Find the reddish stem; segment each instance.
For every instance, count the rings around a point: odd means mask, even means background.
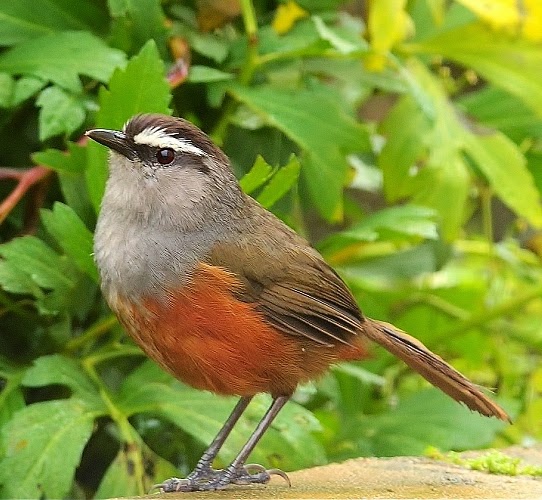
[[[42,166],[36,166],[28,169],[21,170],[10,168],[0,168],[0,180],[5,179],[18,179],[17,185],[9,195],[0,205],[0,224],[2,223],[17,204],[28,191],[31,187],[47,178],[52,172],[50,169]]]

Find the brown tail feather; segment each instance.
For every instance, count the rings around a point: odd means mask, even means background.
[[[510,422],[510,418],[503,409],[483,394],[473,383],[438,356],[433,353],[419,341],[404,332],[389,324],[367,318],[364,324],[364,334],[404,361],[408,365],[420,374],[432,384],[440,389],[455,400],[463,403],[469,408],[487,416],[494,416],[502,420]]]

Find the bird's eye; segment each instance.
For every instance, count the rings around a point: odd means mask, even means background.
[[[173,149],[171,148],[162,148],[157,151],[156,156],[158,162],[162,165],[167,165],[171,163],[172,163],[175,158],[175,153]]]

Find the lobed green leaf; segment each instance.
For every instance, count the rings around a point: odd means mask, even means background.
[[[91,435],[97,414],[90,411],[85,403],[77,399],[69,399],[36,403],[22,409],[3,427],[1,436],[2,446],[5,452],[5,456],[0,463],[0,481],[3,485],[3,492],[8,498],[64,498],[70,490],[76,469],[79,463],[83,449]]]
[[[42,220],[48,232],[53,236],[64,251],[75,263],[78,267],[95,281],[98,282],[98,273],[93,258],[93,235],[73,210],[68,206],[57,201],[53,206],[53,210],[41,210],[41,216]]]
[[[83,90],[78,75],[85,75],[102,82],[108,82],[115,69],[125,64],[125,56],[123,52],[109,47],[100,39],[87,32],[66,31],[31,39],[19,44],[0,55],[0,71],[14,75],[24,75],[55,83],[59,86],[76,93]]]
[[[67,93],[58,87],[52,86],[43,90],[36,101],[36,105],[41,108],[39,119],[39,137],[41,141],[45,140],[56,135],[64,134],[69,135],[81,126],[85,118],[86,114],[85,108],[81,99],[76,95]]]
[[[231,86],[230,91],[234,97],[261,115],[266,123],[280,130],[300,146],[305,154],[302,160],[302,178],[307,186],[313,202],[323,216],[330,220],[339,220],[342,216],[342,191],[346,182],[347,164],[346,157],[348,153],[370,150],[367,130],[352,118],[344,113],[334,94],[321,88],[317,90],[299,90],[295,92],[264,86],[249,88],[238,86]]]

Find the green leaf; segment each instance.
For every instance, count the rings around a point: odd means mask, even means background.
[[[52,210],[41,210],[41,216],[42,220],[47,230],[56,240],[67,255],[72,258],[78,267],[95,281],[98,282],[98,273],[93,258],[93,235],[70,207],[59,202],[55,202]]]
[[[147,412],[159,415],[176,425],[206,445],[210,443],[227,418],[234,404],[233,398],[218,397],[210,393],[193,389],[178,383],[151,363],[144,363],[141,367],[133,372],[122,385],[117,405],[127,415]],[[268,463],[272,460],[279,460],[274,465],[289,468],[295,468],[322,463],[325,459],[321,445],[310,433],[320,429],[319,423],[311,412],[294,403],[290,403],[281,412],[275,423],[267,433],[251,456],[251,460]],[[220,453],[224,463],[228,463],[239,451],[270,403],[269,398],[263,396],[256,398],[243,417],[235,427]]]
[[[342,54],[349,54],[353,52],[368,52],[368,44],[361,36],[361,31],[357,33],[350,31],[342,30],[338,28],[326,25],[320,16],[313,16],[312,19],[316,27],[318,33],[320,37],[330,43],[332,47]]]
[[[40,296],[42,291],[28,273],[21,269],[12,265],[10,262],[0,261],[0,286],[7,292],[18,294],[30,294],[34,296]]]
[[[294,155],[292,155],[288,163],[278,169],[267,183],[257,198],[258,202],[264,207],[269,209],[293,187],[297,182],[300,171],[300,164],[298,158]]]
[[[78,75],[85,75],[102,82],[108,82],[115,68],[125,65],[125,57],[123,52],[109,47],[100,39],[87,32],[60,32],[25,41],[0,55],[0,72],[4,72],[14,75],[28,75],[52,82],[66,89],[76,93],[83,90]]]
[[[72,94],[70,94],[57,87],[54,86],[44,89],[40,94],[35,104],[41,108],[39,119],[39,137],[41,141],[45,140],[56,135],[65,134],[69,135],[82,125],[86,115],[84,106],[80,98]]]
[[[60,173],[79,173],[84,171],[86,164],[86,154],[87,148],[71,142],[68,142],[68,155],[66,152],[55,149],[49,149],[37,152],[32,155],[32,160],[37,164],[46,166]]]
[[[343,249],[352,244],[375,241],[379,239],[386,240],[392,240],[394,236],[406,237],[420,239],[437,239],[438,235],[436,219],[438,213],[434,210],[423,206],[406,205],[386,208],[368,216],[358,223],[346,230],[331,235],[319,244],[318,248],[328,256]]]
[[[481,22],[476,22],[442,32],[433,37],[411,45],[411,49],[418,52],[437,54],[441,57],[451,59],[474,69],[482,76],[493,84],[518,97],[536,112],[538,116],[542,118],[542,80],[541,76],[542,60],[542,51],[539,44],[532,43],[520,38],[515,38],[493,31]]]
[[[540,204],[540,195],[535,185],[533,177],[527,168],[525,158],[515,144],[500,132],[496,132],[488,135],[479,135],[469,134],[466,139],[466,151],[486,177],[495,192],[501,199],[507,205],[519,215],[526,218],[530,223],[538,227],[542,226],[542,208]]]
[[[130,49],[131,53],[138,51],[150,40],[154,40],[158,49],[165,58],[168,54],[166,48],[166,21],[160,0],[125,0],[123,16],[126,16],[128,20],[127,25],[129,29],[131,41],[131,45]],[[117,9],[120,10],[120,6],[113,6]]]
[[[13,95],[15,86],[15,82],[13,78],[9,74],[5,73],[0,73],[0,108],[5,108],[10,107],[13,99]]]
[[[66,202],[83,221],[91,228],[95,222],[95,211],[90,201],[85,176],[85,170],[87,166],[87,152],[88,148],[75,143],[67,142],[68,152],[54,149],[49,149],[32,154],[33,161],[38,164],[44,165],[57,171],[60,183],[62,193]]]
[[[100,411],[106,411],[101,400],[96,386],[86,374],[81,363],[74,359],[68,358],[59,354],[43,356],[36,359],[32,367],[27,370],[22,380],[22,385],[33,387],[41,387],[49,385],[58,384],[67,386],[78,399],[85,402],[87,408],[91,408]]]
[[[76,271],[70,260],[57,254],[41,240],[32,236],[16,238],[0,246],[0,256],[4,257],[4,261],[0,261],[0,284],[7,290],[17,293],[29,293],[38,299],[36,304],[41,314],[55,314],[67,309],[76,313],[83,298],[80,294],[83,286],[86,296],[91,299],[94,287],[90,280],[86,281],[82,275]]]
[[[67,276],[64,271],[66,267],[59,255],[56,253],[41,240],[32,236],[23,236],[25,237],[16,238],[0,246],[0,255],[6,259],[12,267],[23,271],[29,275],[35,283],[44,288],[52,289],[69,287],[73,285],[72,278]]]
[[[228,80],[233,79],[233,75],[231,73],[227,73],[211,67],[203,66],[199,65],[191,66],[190,71],[188,77],[188,81],[194,83],[211,82]]]
[[[375,374],[366,369],[363,368],[357,364],[344,362],[337,365],[333,365],[331,368],[333,372],[342,373],[353,377],[363,383],[369,385],[384,386],[387,380],[383,377]]]
[[[464,221],[467,213],[466,208],[470,187],[470,177],[467,164],[459,154],[455,153],[430,162],[419,173],[417,179],[418,187],[411,199],[412,203],[433,208],[440,214],[440,226],[442,234],[447,240],[453,239]]]
[[[406,95],[399,100],[381,124],[380,131],[386,138],[385,144],[378,158],[378,163],[383,172],[385,194],[389,201],[398,201],[413,194],[416,186],[410,172],[424,152],[426,135],[430,130],[430,123],[427,117],[412,96]],[[403,125],[409,123],[408,127]]]
[[[230,44],[227,39],[213,33],[204,33],[199,30],[195,16],[193,11],[187,7],[176,4],[172,4],[170,8],[172,13],[180,18],[189,17],[186,22],[175,22],[173,25],[173,33],[187,40],[188,44],[192,50],[218,63],[224,62],[228,54]]]
[[[135,497],[141,495],[140,484],[140,479],[134,472],[134,462],[136,458],[132,456],[137,453],[143,456],[145,467],[145,482],[147,486],[145,493],[147,493],[151,485],[158,483],[166,478],[173,477],[178,474],[177,469],[170,463],[156,454],[145,445],[142,440],[139,440],[137,448],[133,442],[128,446],[121,448],[105,473],[98,489],[93,498],[101,499],[123,497]]]
[[[241,187],[245,193],[250,194],[265,183],[270,177],[273,171],[273,167],[267,163],[262,156],[258,155],[250,171],[245,174],[239,181]]]
[[[347,164],[346,157],[349,153],[371,150],[366,129],[345,113],[333,93],[324,89],[312,90],[299,90],[292,92],[263,86],[252,88],[234,86],[229,89],[233,96],[261,115],[266,123],[280,130],[300,146],[304,152],[302,177],[309,190],[312,200],[323,216],[330,220],[339,220],[342,216],[342,191],[346,182]]]
[[[387,230],[399,234],[414,236],[426,239],[438,239],[436,219],[436,212],[430,208],[411,205],[402,206],[390,207],[379,211],[371,215],[358,224],[343,232],[345,235],[363,240],[369,240],[379,236],[383,231]]]
[[[0,46],[13,45],[29,39],[38,37],[55,32],[71,30],[91,30],[95,31],[102,30],[107,21],[106,13],[93,2],[73,2],[73,0],[19,0],[15,1],[5,0],[0,3]]]
[[[474,118],[485,126],[498,129],[519,144],[526,138],[542,137],[542,120],[518,98],[498,88],[487,86],[480,90],[466,94],[459,99],[458,104],[466,114]]]
[[[365,417],[359,427],[362,439],[369,442],[371,453],[380,456],[413,455],[422,455],[428,446],[435,446],[443,450],[460,450],[481,448],[490,444],[498,432],[506,426],[504,422],[494,419],[489,419],[471,411],[446,396],[436,389],[431,388],[419,392],[401,401],[397,407],[386,413],[377,416]]]
[[[34,95],[46,85],[46,83],[44,80],[30,76],[31,77],[22,77],[18,79],[15,83],[12,99],[11,106],[16,106],[20,104],[26,100]]]
[[[71,488],[76,468],[79,463],[83,449],[92,433],[96,414],[89,411],[84,403],[76,399],[63,400],[35,403],[20,410],[2,429],[2,447],[5,451],[5,457],[0,463],[0,481],[4,486],[3,492],[8,498],[64,498]]]
[[[125,122],[137,113],[152,112],[170,114],[168,105],[171,98],[169,86],[164,76],[164,65],[160,58],[154,41],[150,40],[143,48],[138,55],[133,57],[124,70],[117,70],[111,79],[108,89],[100,88],[100,108],[96,120],[96,126],[102,128],[121,129]],[[105,187],[107,176],[107,149],[100,145],[89,143],[88,148],[88,167],[86,173],[86,178],[91,199],[96,211],[98,211]]]
[[[128,0],[107,0],[108,7],[111,17],[120,17],[126,15],[128,8]]]
[[[12,418],[14,414],[25,406],[24,396],[21,390],[21,381],[24,376],[27,367],[23,367],[14,365],[2,357],[0,357],[0,379],[4,379],[3,387],[0,392],[0,429]],[[2,455],[2,450],[0,446],[0,458]]]

